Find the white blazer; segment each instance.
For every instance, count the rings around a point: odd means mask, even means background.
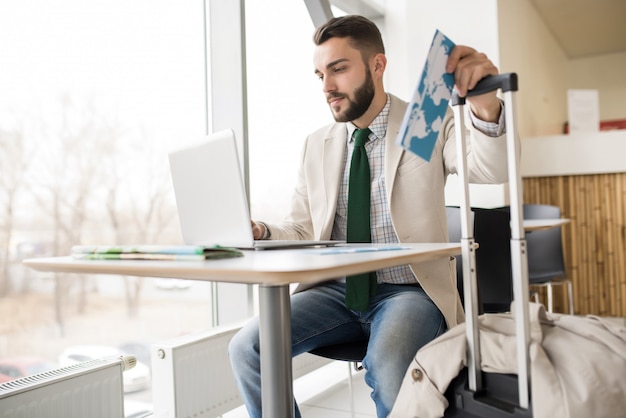
[[[457,171],[456,145],[452,110],[448,109],[430,161],[428,162],[396,145],[396,141],[407,103],[391,95],[391,105],[385,143],[385,181],[392,223],[400,242],[407,243],[434,242],[448,242],[444,189],[447,176]],[[269,224],[272,239],[330,239],[344,164],[345,149],[347,145],[347,128],[345,123],[334,123],[318,130],[307,137],[302,152],[295,191],[291,201],[291,209],[285,221],[279,224]],[[456,285],[456,267],[454,259],[447,258],[410,265],[422,287],[441,311],[450,328],[465,320]],[[507,181],[506,142],[504,137],[495,138],[487,136],[470,127],[468,146],[468,159],[469,181],[476,183],[502,183]]]

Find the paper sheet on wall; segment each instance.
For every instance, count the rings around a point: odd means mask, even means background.
[[[573,134],[588,132],[599,132],[599,94],[598,90],[579,90],[571,89],[567,91],[568,99],[568,108],[569,132]]]
[[[405,114],[396,143],[406,149],[414,153],[427,161],[430,160],[448,105],[454,85],[454,75],[445,71],[447,60],[455,44],[437,29],[434,36],[423,71]]]

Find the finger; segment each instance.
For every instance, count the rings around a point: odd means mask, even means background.
[[[256,221],[251,220],[251,226],[254,240],[255,239],[259,239],[260,233],[259,231],[260,229],[259,225],[255,222]]]
[[[476,85],[483,77],[483,68],[480,63],[476,62],[464,62],[465,65],[459,68],[455,74],[455,80],[459,89],[459,93],[463,96],[465,96],[469,90],[473,89]]]
[[[460,45],[456,45],[451,51],[447,61],[446,68],[447,73],[453,73],[456,71],[458,63],[464,57],[476,51],[474,49],[466,46]]]
[[[498,74],[498,71],[494,64],[483,53],[473,52],[473,53],[464,57],[457,63],[457,67],[455,71],[455,81],[458,91],[461,96],[465,96],[468,90],[470,90],[474,88],[478,82],[488,75],[494,75]]]

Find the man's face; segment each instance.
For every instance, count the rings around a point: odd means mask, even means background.
[[[353,121],[361,117],[369,108],[374,97],[375,89],[371,71],[363,61],[360,51],[351,47],[347,38],[333,38],[316,47],[314,57],[315,72],[322,82],[325,95],[331,110],[336,121],[341,122]]]

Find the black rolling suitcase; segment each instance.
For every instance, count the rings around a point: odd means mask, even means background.
[[[460,97],[454,92],[451,101],[455,114],[456,136],[462,140],[457,141],[458,155],[464,156],[459,163],[459,175],[463,189],[461,202],[462,246],[465,309],[466,313],[467,365],[457,377],[453,380],[445,393],[449,405],[445,412],[445,417],[489,418],[504,417],[532,417],[530,393],[529,358],[528,349],[530,340],[528,306],[528,270],[522,211],[522,193],[521,178],[518,167],[519,163],[516,151],[518,148],[514,116],[515,109],[514,94],[517,90],[517,76],[514,72],[485,78],[468,95],[476,95],[500,89],[503,93],[507,134],[511,219],[511,263],[512,267],[514,307],[515,311],[522,314],[515,314],[516,326],[518,375],[487,373],[480,369],[480,347],[478,333],[478,317],[479,311],[473,233],[469,226],[470,220],[469,190],[467,179],[465,125],[463,107],[465,99]]]

